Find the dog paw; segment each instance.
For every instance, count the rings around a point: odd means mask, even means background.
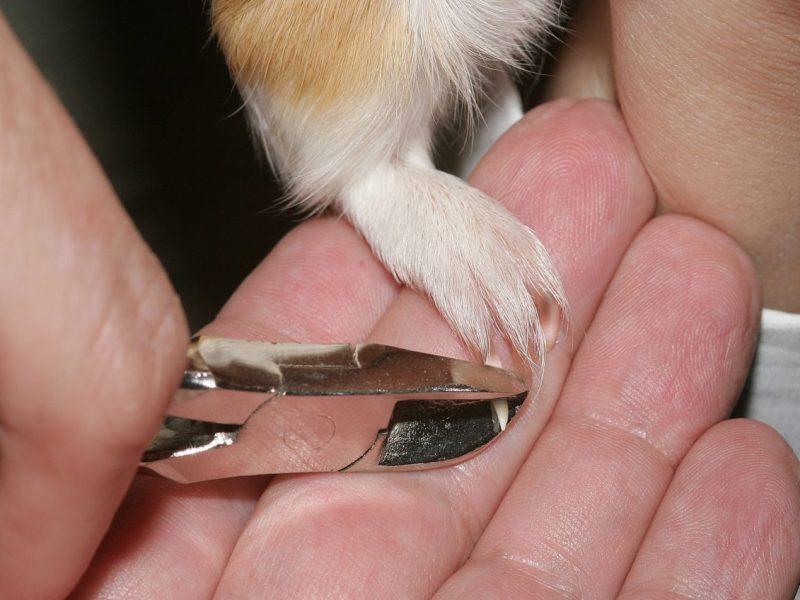
[[[495,201],[455,177],[431,169],[405,168],[382,174],[382,188],[362,189],[345,206],[345,213],[364,236],[378,256],[399,281],[428,295],[441,313],[459,335],[485,358],[491,353],[493,339],[499,334],[530,364],[542,361],[547,346],[552,344],[567,313],[567,303],[559,277],[544,247],[533,232]]]

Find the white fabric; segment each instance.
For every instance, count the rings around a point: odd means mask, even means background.
[[[767,423],[783,435],[800,457],[800,314],[788,313],[766,309],[763,313],[758,348],[749,383],[740,403],[740,415]]]

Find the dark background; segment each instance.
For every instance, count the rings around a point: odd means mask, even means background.
[[[140,0],[132,3],[109,0],[0,0],[0,9],[72,115],[97,156],[134,221],[165,266],[184,303],[193,330],[210,321],[232,291],[297,219],[272,208],[280,190],[268,168],[259,164],[247,131],[239,100],[221,56],[210,36],[205,3],[200,0]]]

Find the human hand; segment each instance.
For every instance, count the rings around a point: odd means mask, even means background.
[[[618,594],[651,598],[668,593],[765,598],[785,597],[798,577],[798,466],[786,444],[768,428],[746,421],[719,423],[729,413],[746,374],[760,305],[754,274],[746,258],[723,234],[688,218],[666,217],[648,223],[654,196],[617,112],[601,102],[542,106],[507,135],[478,169],[473,182],[500,199],[538,231],[559,263],[575,314],[570,336],[549,353],[544,385],[497,443],[474,459],[454,468],[415,473],[286,476],[205,483],[187,487],[151,477],[137,478],[76,597],[117,595],[195,597],[430,597],[612,597]],[[371,340],[463,357],[466,353],[428,302],[408,290],[399,290],[344,221],[325,219],[308,222],[289,235],[242,286],[206,332],[255,339],[313,341]]]
[[[187,331],[180,305],[159,263],[148,250],[114,196],[112,189],[72,123],[17,43],[0,14],[0,247],[3,256],[0,271],[0,574],[0,597],[15,599],[63,598],[86,569],[134,475],[142,448],[159,425],[184,366]]]
[[[758,304],[751,271],[741,253],[721,234],[688,219],[659,219],[645,226],[654,198],[617,114],[606,106],[592,103],[541,108],[505,139],[475,175],[475,183],[498,196],[538,230],[559,261],[574,308],[573,334],[550,353],[544,387],[498,442],[474,460],[452,469],[393,475],[321,475],[244,479],[183,486],[151,477],[137,477],[75,596],[187,597],[238,596],[426,597],[441,587],[443,598],[465,588],[470,596],[551,593],[559,586],[589,597],[614,595],[632,564],[627,586],[649,581],[734,586],[743,570],[756,592],[789,589],[797,563],[797,466],[787,448],[768,429],[741,422],[712,426],[726,414],[746,370]],[[183,363],[186,335],[169,285],[118,207],[92,159],[18,52],[0,52],[10,73],[0,94],[5,135],[0,140],[0,179],[9,211],[0,233],[8,261],[2,272],[6,356],[0,386],[2,433],[0,580],[11,597],[56,597],[67,592],[83,571],[130,478],[140,450],[157,426]],[[307,223],[289,236],[240,289],[208,332],[249,338],[330,341],[367,338],[458,356],[464,352],[426,301],[396,287],[345,223],[328,219]],[[679,562],[716,547],[722,539],[737,563]],[[144,375],[156,375],[151,389],[140,389]],[[10,48],[5,30],[0,45]]]

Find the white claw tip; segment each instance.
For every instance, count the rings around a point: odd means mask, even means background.
[[[493,411],[499,425],[501,433],[506,429],[509,419],[509,404],[507,399],[496,399],[492,401]]]

